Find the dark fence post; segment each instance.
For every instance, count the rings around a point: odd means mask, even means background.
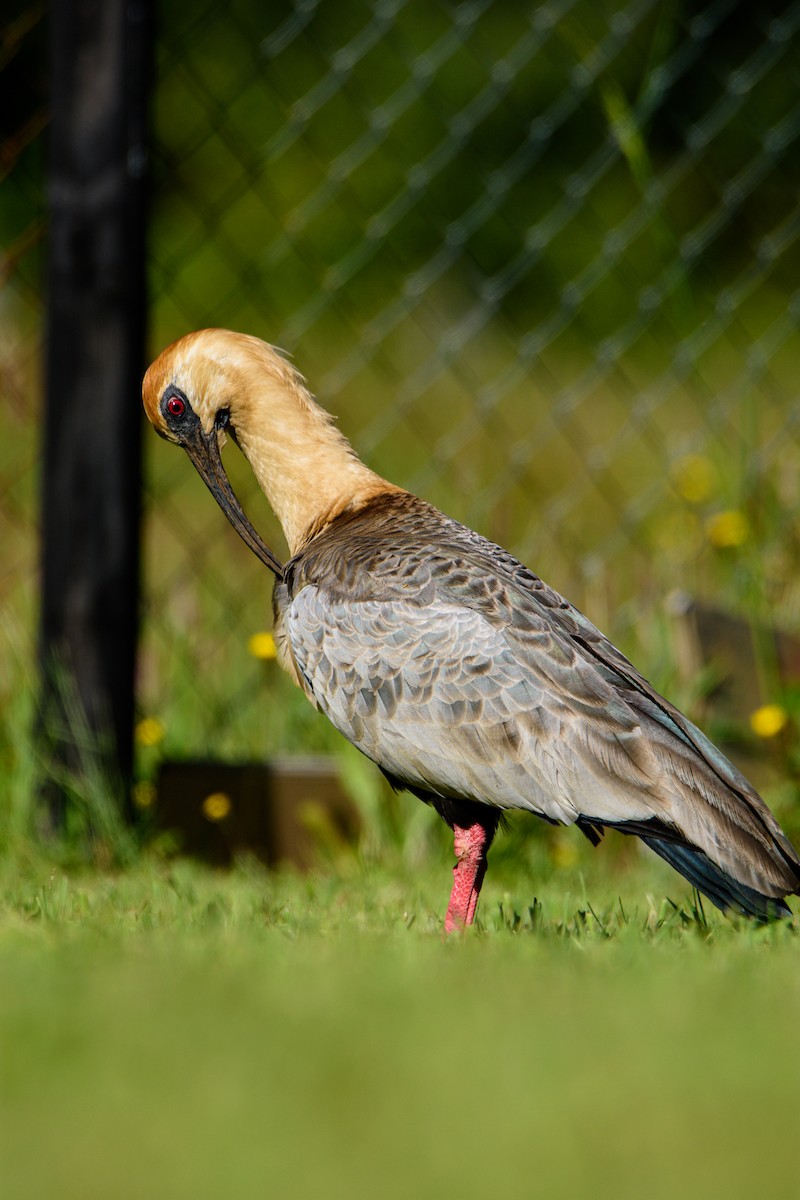
[[[61,774],[88,779],[98,765],[127,807],[131,766],[138,595],[141,428],[139,389],[144,357],[146,120],[151,28],[150,0],[56,0],[51,9],[52,122],[50,127],[48,302],[42,529],[43,558],[40,651],[42,674],[41,730],[49,753],[49,792],[56,820],[62,818],[66,794]]]

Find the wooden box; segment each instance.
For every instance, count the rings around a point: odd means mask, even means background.
[[[292,758],[265,763],[253,762],[233,764],[209,760],[165,761],[158,772],[155,819],[158,828],[176,833],[180,851],[218,865],[230,865],[237,853],[252,852],[270,866],[285,862],[305,870],[312,865],[321,843],[356,841],[359,824],[357,811],[341,785],[334,761],[326,758]]]

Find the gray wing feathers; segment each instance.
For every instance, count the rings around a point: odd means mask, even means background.
[[[559,822],[582,821],[582,829],[615,824],[672,849],[672,858],[700,853],[734,879],[768,897],[798,891],[800,861],[762,800],[726,758],[676,709],[663,699],[590,621],[510,554],[408,493],[392,493],[337,518],[290,563],[275,592],[276,628],[285,635],[290,664],[309,696],[344,734],[392,776],[434,796],[477,801],[493,807],[528,809]]]
[[[800,878],[800,864],[794,849],[763,800],[733,764],[683,714],[658,694],[640,673],[586,617],[525,568],[518,565],[516,571],[509,571],[509,599],[513,610],[521,612],[514,622],[525,627],[531,609],[561,631],[610,685],[616,697],[636,716],[655,765],[654,786],[667,803],[667,821],[679,835],[705,852],[715,862],[747,886],[778,896],[797,889]]]
[[[296,594],[284,617],[295,658],[319,705],[341,732],[390,773],[439,795],[456,796],[506,808],[524,808],[568,824],[587,811],[610,822],[630,819],[633,805],[639,818],[664,817],[664,805],[654,793],[657,767],[641,735],[638,719],[593,668],[541,630],[534,655],[508,631],[461,605],[440,602],[422,608],[406,600],[349,602],[331,599],[309,585]]]
[[[558,613],[564,624],[574,626],[579,640],[594,642],[587,654],[549,610],[538,614],[530,599],[505,625],[468,606],[439,597],[423,605],[401,598],[351,601],[309,584],[297,592],[282,615],[295,662],[309,695],[342,733],[390,774],[436,795],[475,800],[495,807],[527,809],[564,824],[583,818],[605,825],[656,820],[672,828],[744,884],[777,896],[798,885],[782,856],[774,854],[775,839],[794,855],[769,811],[746,781],[689,721],[656,695],[621,654],[573,608]]]

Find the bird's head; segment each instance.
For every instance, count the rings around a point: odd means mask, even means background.
[[[148,418],[161,436],[183,447],[237,532],[262,561],[280,577],[284,571],[245,516],[231,488],[219,452],[229,434],[246,456],[282,527],[292,556],[342,511],[352,511],[380,493],[400,490],[363,465],[328,413],[315,402],[298,371],[278,350],[257,338],[225,330],[211,329],[188,334],[164,350],[144,375],[143,398]]]
[[[284,387],[296,372],[274,349],[258,339],[220,329],[209,329],[188,334],[165,349],[147,370],[143,383],[143,402],[147,416],[158,434],[183,448],[230,522],[248,546],[280,578],[283,574],[283,566],[265,544],[244,513],[230,485],[221,457],[221,449],[229,433],[237,442],[237,421],[247,422],[253,403],[254,376],[260,381],[273,375],[277,387]]]

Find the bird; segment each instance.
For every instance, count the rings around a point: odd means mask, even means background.
[[[286,355],[259,338],[221,328],[190,332],[166,348],[146,371],[142,389],[146,414],[158,434],[184,449],[232,525],[274,576],[274,626],[279,660],[315,707],[399,789],[407,789],[434,809],[452,830],[456,862],[444,926],[449,934],[473,925],[492,839],[509,811],[526,810],[555,825],[574,825],[596,846],[608,828],[636,836],[720,909],[766,921],[792,913],[785,897],[800,893],[800,858],[768,807],[743,775],[693,723],[659,693],[587,617],[506,550],[367,467]],[[283,530],[290,555],[285,564],[268,548],[243,511],[228,481],[220,452],[229,436],[245,455]]]

